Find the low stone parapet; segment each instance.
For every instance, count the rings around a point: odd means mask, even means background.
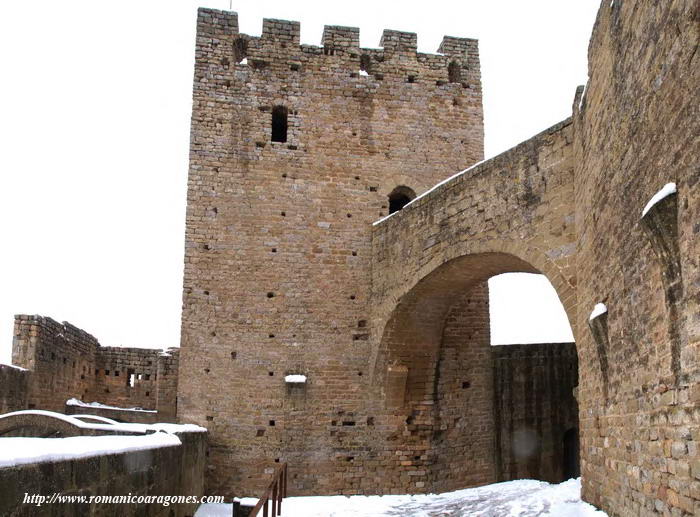
[[[101,417],[93,420],[41,411],[26,411],[0,416],[0,515],[13,517],[58,515],[131,516],[135,515],[181,517],[194,514],[197,504],[167,504],[165,497],[180,496],[202,496],[207,434],[204,428],[191,425],[161,424],[112,424]],[[98,496],[120,496],[133,502],[99,502]],[[148,504],[137,502],[139,496],[164,496],[158,501]],[[30,496],[55,497],[40,504]],[[23,429],[22,437],[8,437],[7,433]],[[66,496],[85,497],[81,500],[66,501]],[[48,435],[61,438],[41,438]]]

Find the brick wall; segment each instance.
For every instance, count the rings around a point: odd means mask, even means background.
[[[160,351],[146,349],[114,347],[100,347],[97,351],[94,372],[94,382],[85,397],[96,400],[109,399],[111,404],[121,407],[141,407],[145,409],[154,409],[156,404],[157,378],[157,362]]]
[[[14,364],[28,369],[32,371],[32,378],[28,388],[28,407],[62,412],[67,399],[74,397],[83,398],[91,385],[94,376],[95,352],[99,345],[96,339],[86,332],[67,323],[61,324],[47,317],[20,315],[15,317],[12,358]]]

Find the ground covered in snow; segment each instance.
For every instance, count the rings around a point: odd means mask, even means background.
[[[285,499],[283,505],[283,517],[436,517],[452,516],[475,517],[530,517],[541,516],[564,517],[606,517],[607,514],[580,500],[580,478],[555,485],[536,480],[518,480],[440,494],[421,495],[359,496],[293,497]],[[210,517],[231,516],[231,504],[208,504],[200,506],[194,517]]]

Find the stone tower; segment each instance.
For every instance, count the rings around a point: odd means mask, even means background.
[[[363,467],[383,461],[370,452],[377,433],[384,432],[381,418],[367,414],[370,344],[376,332],[370,319],[372,224],[447,177],[483,158],[483,113],[477,40],[445,36],[437,54],[417,53],[415,34],[385,29],[378,49],[360,49],[358,28],[325,26],[321,46],[299,44],[300,23],[265,18],[261,37],[239,34],[236,13],[200,8],[198,16],[189,173],[178,418],[205,426],[210,430],[209,483],[213,494],[223,488],[245,494],[257,489],[267,461],[290,462],[290,489],[297,493],[360,492]],[[305,383],[284,382],[289,374],[305,375]]]

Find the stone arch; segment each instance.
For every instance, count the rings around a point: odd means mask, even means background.
[[[378,311],[385,311],[376,325],[381,334],[373,361],[372,388],[378,410],[385,411],[389,418],[405,424],[401,440],[396,441],[394,454],[408,457],[413,449],[426,450],[425,478],[431,490],[445,491],[520,478],[534,478],[559,483],[563,468],[563,428],[578,425],[578,408],[573,392],[579,378],[575,366],[577,352],[570,343],[492,347],[488,338],[488,290],[485,283],[491,276],[511,272],[544,274],[556,290],[573,330],[576,308],[575,278],[568,279],[565,272],[541,250],[523,243],[494,240],[477,243],[464,240],[419,261],[411,276],[401,270],[403,280],[383,292]],[[522,438],[527,438],[531,447],[525,450]]]
[[[406,282],[389,295],[383,306],[385,313],[379,319],[385,323],[372,361],[372,383],[384,393],[387,368],[391,365],[407,367],[406,386],[406,402],[429,401],[433,395],[433,371],[442,336],[445,318],[449,310],[460,297],[471,288],[495,275],[511,272],[521,272],[541,274],[547,277],[553,286],[564,308],[574,335],[577,340],[575,279],[568,279],[560,268],[548,258],[544,252],[520,242],[492,241],[485,243],[471,243],[460,246],[431,258],[422,265],[410,281]]]

